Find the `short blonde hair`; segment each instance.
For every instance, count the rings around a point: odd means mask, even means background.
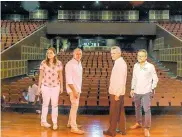
[[[121,53],[121,51],[120,47],[116,46],[112,46],[114,47],[111,47],[111,52],[113,50],[117,50],[117,52]]]
[[[140,49],[138,52],[138,53],[141,52],[145,53],[145,54],[147,58],[148,54],[146,50],[144,49]]]

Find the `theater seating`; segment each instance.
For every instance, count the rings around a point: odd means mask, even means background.
[[[80,106],[109,106],[109,97],[108,90],[110,77],[112,68],[114,63],[111,58],[110,52],[102,51],[96,51],[94,52],[83,52],[82,64],[83,68],[83,76],[82,91],[80,101]],[[157,73],[159,80],[158,86],[156,89],[156,93],[153,97],[152,102],[152,106],[182,106],[182,81],[175,79],[170,78],[167,73],[160,70],[158,66],[149,59],[148,61],[153,63],[155,65]],[[20,103],[23,90],[27,89],[29,84],[31,80],[30,78],[23,78],[23,79],[13,82],[9,85],[3,85],[2,94],[7,97],[6,101],[12,103]],[[133,53],[129,52],[123,52],[122,55],[127,64],[128,69],[126,89],[126,94],[124,99],[125,103],[125,106],[134,106],[133,100],[130,96],[131,83],[133,67],[137,60],[136,59],[137,54],[134,51]],[[60,95],[59,101],[59,105],[70,106],[70,100],[65,88],[65,76],[64,79],[64,93]],[[72,57],[72,53],[70,52],[59,53],[58,57],[62,62],[64,66]],[[38,83],[38,76],[37,74],[36,79]],[[9,87],[13,87],[13,89]]]
[[[13,21],[1,20],[1,51],[2,51],[10,47],[22,39],[26,37],[31,34],[43,25],[46,22],[40,21],[16,21],[18,22]]]
[[[182,23],[176,23],[178,22],[174,23],[166,22],[168,23],[159,23],[160,27],[161,26],[176,36],[181,39],[182,39]]]

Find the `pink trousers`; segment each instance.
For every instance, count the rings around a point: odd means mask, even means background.
[[[79,97],[77,99],[74,97],[72,91],[70,94],[71,107],[69,117],[68,123],[71,127],[73,129],[77,129],[77,121],[76,123],[77,114],[79,103],[80,94]]]
[[[58,103],[60,88],[60,86],[54,87],[49,87],[42,85],[41,87],[43,102],[42,107],[41,122],[43,123],[47,122],[48,107],[50,102],[51,99],[52,113],[52,120],[53,124],[57,124],[58,112]]]

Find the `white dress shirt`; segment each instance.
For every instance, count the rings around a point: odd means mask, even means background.
[[[157,85],[158,81],[158,79],[154,65],[146,61],[142,69],[140,66],[140,63],[136,63],[134,66],[133,71],[132,84],[131,89],[134,90],[134,93],[139,94],[145,94],[153,91],[151,90],[154,89],[155,89]]]
[[[115,61],[111,74],[110,80],[109,93],[110,94],[118,96],[126,94],[125,93],[126,86],[127,72],[127,65],[125,61],[124,61],[122,57],[121,57],[116,60]]]
[[[71,60],[67,63],[65,67],[66,81],[66,88],[68,93],[72,92],[71,88],[67,85],[69,84],[73,84],[73,85],[75,88],[77,92],[81,93],[82,79],[82,66],[81,62],[76,61],[78,60],[73,59]]]
[[[37,93],[38,91],[38,86],[35,84],[31,85],[33,86],[29,86],[28,91],[28,101],[30,102],[34,102],[35,100],[35,96],[39,94]]]

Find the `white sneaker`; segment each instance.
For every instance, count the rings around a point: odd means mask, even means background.
[[[57,124],[54,124],[53,126],[53,130],[57,130],[58,128]]]
[[[36,110],[37,115],[38,114],[41,114],[41,111],[40,110]]]
[[[50,128],[52,126],[48,123],[44,122],[45,123],[41,123],[42,128],[43,127]]]

